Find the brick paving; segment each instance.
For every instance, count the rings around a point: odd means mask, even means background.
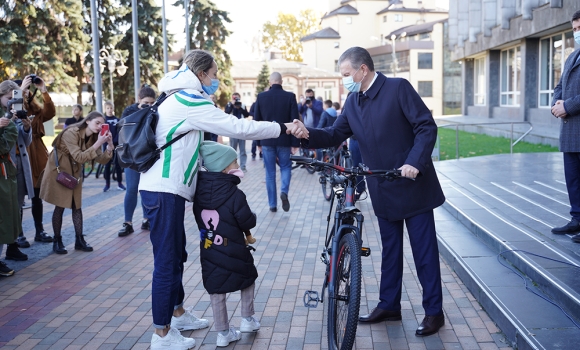
[[[6,349],[148,349],[153,331],[151,312],[151,289],[152,255],[148,232],[139,230],[141,210],[137,208],[134,218],[136,233],[120,239],[116,233],[123,221],[123,193],[115,191],[101,193],[104,181],[90,177],[84,184],[83,210],[87,240],[96,250],[90,253],[75,251],[70,211],[65,212],[63,234],[69,253],[65,255],[50,254],[50,245],[32,242],[33,247],[22,250],[32,256],[29,262],[6,262],[17,271],[14,276],[0,279],[0,347]],[[300,169],[294,169],[289,197],[292,210],[283,213],[279,199],[277,213],[269,213],[262,161],[248,159],[248,173],[241,184],[251,206],[258,216],[258,226],[251,231],[257,239],[254,256],[259,275],[256,285],[255,309],[263,327],[255,334],[243,334],[241,340],[231,344],[225,349],[327,349],[324,304],[315,309],[304,308],[302,299],[305,290],[320,290],[325,269],[319,258],[324,236],[329,205],[322,196],[317,176]],[[358,326],[355,349],[507,349],[500,331],[450,268],[441,260],[446,325],[435,335],[423,338],[415,337],[414,332],[424,315],[421,303],[421,293],[409,245],[406,239],[402,302],[403,321]],[[370,311],[378,302],[381,253],[378,226],[368,199],[357,204],[366,216],[363,238],[373,251],[371,256],[363,259],[363,291],[361,301],[361,314]],[[196,225],[189,204],[186,209],[186,224],[189,256],[184,276],[186,294],[185,307],[193,306],[196,315],[213,321],[209,297],[202,286]],[[217,333],[211,328],[182,333],[196,339],[196,349],[214,349]],[[227,302],[232,324],[239,327],[240,315],[240,293],[231,293]],[[25,233],[30,239],[34,232],[30,210],[26,210],[24,221]],[[45,204],[45,230],[52,234],[50,220],[53,206]]]

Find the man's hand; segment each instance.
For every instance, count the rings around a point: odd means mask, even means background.
[[[399,168],[400,171],[401,169],[401,176],[410,178],[415,179],[419,172],[419,170],[412,166],[407,164],[406,164]]]
[[[308,139],[309,137],[309,132],[301,121],[297,119],[294,119],[292,123],[284,123],[287,127],[287,134],[291,134],[298,138],[304,138]]]
[[[6,118],[2,118],[4,117],[0,118],[0,128],[3,128],[10,124],[11,120],[12,119]]]
[[[568,116],[564,107],[564,100],[558,100],[554,105],[551,110],[551,112],[555,117],[564,118]]]
[[[292,155],[296,154],[299,150],[299,147],[291,147],[291,153]]]

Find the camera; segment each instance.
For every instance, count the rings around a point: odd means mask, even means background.
[[[242,105],[242,103],[239,98],[236,98],[234,104],[234,106],[239,107],[243,106]]]
[[[38,84],[42,83],[42,81],[38,76],[34,74],[30,74],[31,82],[34,84]]]
[[[310,104],[312,101],[312,97],[306,96],[305,99],[305,104]]]
[[[7,105],[6,114],[5,112],[5,117],[12,118],[12,110],[15,110],[18,118],[23,119],[27,118],[27,114],[24,108],[22,90],[18,89],[12,91],[12,99],[8,100]]]

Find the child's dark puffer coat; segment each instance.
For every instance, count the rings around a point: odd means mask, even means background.
[[[256,217],[248,205],[245,194],[237,188],[241,178],[234,175],[214,172],[199,171],[198,181],[193,208],[196,221],[200,230],[200,255],[203,283],[206,290],[211,294],[222,294],[245,289],[253,284],[258,275],[251,252],[246,248],[244,231],[256,226]]]

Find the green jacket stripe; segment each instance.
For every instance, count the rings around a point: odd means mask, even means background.
[[[172,152],[172,145],[171,145],[164,150],[164,161],[162,175],[163,178],[169,178]],[[179,127],[181,125],[185,122],[185,119],[184,119],[170,130],[166,137],[166,142],[170,142],[173,138],[173,136],[175,132]]]

